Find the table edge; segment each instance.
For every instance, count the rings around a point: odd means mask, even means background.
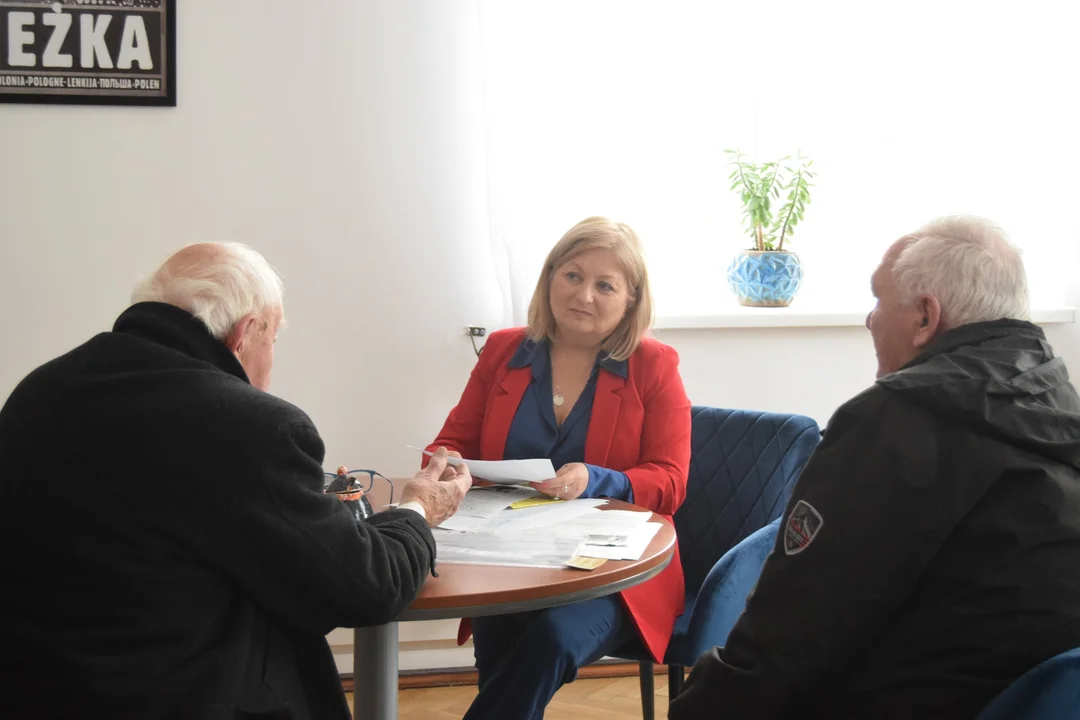
[[[645,582],[662,572],[670,563],[674,557],[674,541],[660,562],[644,568],[639,572],[619,579],[610,584],[588,587],[566,593],[518,601],[487,603],[483,605],[409,609],[396,618],[395,621],[407,621],[430,620],[485,616],[544,609],[588,600],[613,594]]]

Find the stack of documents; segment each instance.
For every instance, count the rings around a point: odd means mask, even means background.
[[[482,529],[498,514],[516,502],[538,496],[538,492],[529,488],[506,486],[497,486],[489,488],[475,488],[467,493],[456,513],[442,523],[439,527],[445,530],[468,532]]]
[[[490,461],[449,458],[448,463],[466,465],[473,477],[494,483],[494,487],[472,488],[455,514],[443,522],[435,531],[438,560],[442,562],[537,567],[561,567],[576,556],[616,560],[638,560],[659,529],[661,524],[647,522],[652,513],[636,511],[599,511],[607,499],[582,499],[555,502],[527,486],[529,482],[541,482],[555,477],[555,469],[549,459]]]
[[[579,541],[571,539],[559,539],[537,533],[516,537],[510,542],[503,542],[491,535],[472,533],[458,533],[435,530],[437,546],[437,561],[442,563],[472,564],[548,568],[559,568],[575,556]]]
[[[651,515],[647,512],[610,510],[583,517],[578,525],[586,534],[576,553],[582,556],[618,560],[638,560],[661,527],[660,523],[646,522]],[[559,528],[557,532],[565,532],[566,528]],[[617,517],[609,518],[612,514]]]
[[[457,514],[443,522],[435,532],[438,561],[451,563],[522,566],[527,567],[561,567],[576,556],[621,560],[638,560],[659,529],[661,524],[648,522],[651,512],[600,509],[607,499],[583,499],[537,504],[514,510],[511,505],[531,505],[526,501],[543,496],[530,488],[499,486],[470,489]]]

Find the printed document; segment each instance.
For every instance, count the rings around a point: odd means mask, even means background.
[[[531,459],[491,461],[451,458],[447,462],[452,465],[466,464],[474,478],[482,479],[497,485],[518,485],[549,480],[555,477],[555,470],[550,459]],[[430,456],[434,453],[412,446],[406,446],[412,449],[419,450],[426,455]]]

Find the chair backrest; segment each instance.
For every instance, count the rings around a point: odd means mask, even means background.
[[[1040,664],[1020,677],[979,714],[978,720],[1056,720],[1068,718],[1080,718],[1080,647],[1060,654]]]
[[[715,562],[745,537],[777,518],[782,513],[795,482],[820,439],[820,430],[814,419],[799,415],[694,406],[692,410],[692,447],[686,499],[674,517],[688,594],[696,593]]]

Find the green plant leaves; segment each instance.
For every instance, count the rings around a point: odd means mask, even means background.
[[[773,249],[777,241],[773,216],[774,201],[779,201],[784,182],[781,172],[783,165],[789,158],[782,158],[778,161],[761,163],[748,162],[744,154],[738,150],[725,150],[730,160],[731,173],[727,176],[731,183],[731,192],[738,192],[743,205],[743,226],[753,239],[755,247],[760,250]]]
[[[754,242],[756,250],[781,250],[784,240],[790,236],[794,228],[802,219],[805,207],[809,202],[809,188],[814,174],[807,170],[813,162],[799,152],[794,163],[785,165],[793,156],[786,156],[776,161],[757,163],[749,162],[740,150],[724,149],[729,158],[731,190],[739,193],[744,209],[743,225]],[[774,219],[774,200],[780,199],[782,191],[786,191],[785,199]],[[788,173],[789,177],[785,179],[783,172]]]
[[[784,185],[784,189],[787,193],[786,200],[779,212],[776,220],[771,230],[774,234],[779,233],[779,242],[776,249],[782,249],[784,241],[792,235],[795,227],[803,220],[805,209],[810,201],[810,195],[809,188],[813,185],[812,180],[816,174],[808,170],[813,161],[805,157],[799,152],[796,165],[790,170],[791,176]]]

